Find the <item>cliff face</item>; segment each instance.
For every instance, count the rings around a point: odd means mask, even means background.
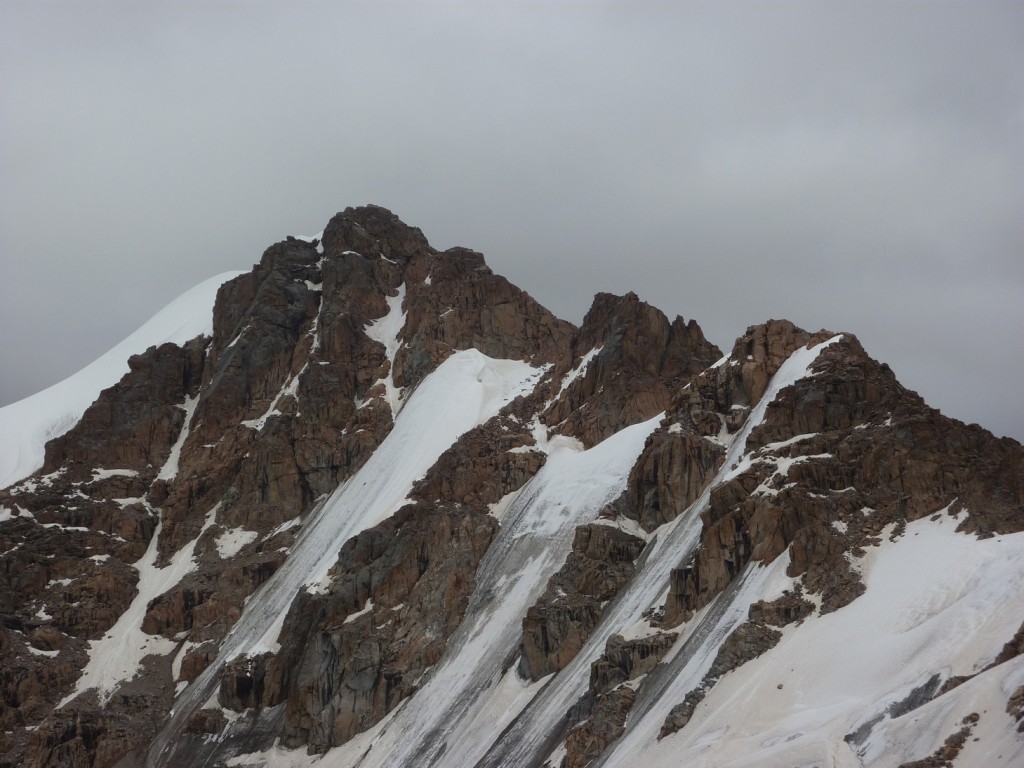
[[[373,206],[342,211],[312,240],[290,238],[269,248],[252,270],[220,286],[210,335],[144,350],[68,431],[46,443],[43,467],[1,492],[0,765],[277,765],[282,747],[323,756],[323,765],[673,765],[701,754],[722,764],[797,764],[840,751],[867,765],[929,759],[968,724],[984,737],[957,742],[965,757],[989,748],[1024,756],[1016,728],[1024,671],[1019,640],[1024,589],[1024,451],[1017,443],[943,417],[906,389],[849,334],[809,333],[781,320],[749,328],[725,357],[692,321],[671,320],[633,295],[598,294],[580,329],[558,319],[463,247],[441,252],[387,210]],[[772,658],[817,682],[794,699],[768,672]],[[856,632],[876,662],[825,647],[831,634]],[[955,587],[919,558],[950,558]],[[859,682],[841,706],[833,700],[854,668]],[[981,700],[994,709],[952,729]]]

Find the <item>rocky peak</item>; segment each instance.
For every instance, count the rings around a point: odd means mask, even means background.
[[[415,256],[429,253],[431,249],[420,229],[406,225],[394,214],[385,208],[374,205],[350,207],[332,217],[323,233],[322,242],[325,255],[337,256],[347,251],[353,251],[367,257],[380,256],[403,264]]]
[[[505,695],[525,677],[557,676],[537,697],[589,689],[542,724],[543,756],[502,759],[533,706],[486,738],[498,757],[480,764],[540,764],[558,740],[566,741],[567,764],[586,765],[647,714],[629,708],[661,694],[701,638],[728,638],[707,647],[713,670],[692,685],[666,731],[692,729],[718,680],[787,641],[772,629],[838,611],[865,593],[863,555],[884,540],[894,543],[913,522],[956,514],[960,533],[1007,538],[1024,529],[1024,448],[932,411],[847,334],[812,333],[778,320],[747,328],[725,360],[695,322],[669,318],[634,295],[598,294],[579,329],[555,316],[487,266],[483,255],[466,247],[437,252],[420,232],[378,205],[347,209],[330,219],[321,242],[290,238],[269,247],[250,272],[223,284],[216,299],[212,337],[154,347],[130,359],[128,375],[101,394],[75,427],[47,446],[45,468],[0,496],[0,764],[93,766],[145,764],[144,751],[159,729],[174,744],[163,764],[215,762],[240,745],[255,752],[275,739],[315,751],[335,748],[390,716],[404,729],[412,712],[436,713],[473,704],[499,678]],[[388,466],[366,464],[408,413],[451,357],[471,362],[468,385],[511,392],[500,409],[471,419],[428,452],[390,443]],[[306,561],[292,557],[331,514],[345,525],[397,487],[395,504],[316,555],[328,574],[287,592],[273,631],[225,664],[219,654],[230,630],[260,611],[268,591]],[[107,701],[90,688],[58,707],[110,632],[153,650]],[[452,653],[457,685],[486,654],[464,657],[498,623],[507,647],[473,684],[473,695],[439,705],[449,691],[427,690]],[[788,556],[787,591],[734,607],[741,576]],[[814,360],[783,386],[771,380],[797,353]],[[438,388],[431,438],[453,422]],[[994,663],[1012,663],[1022,645],[1014,641]],[[527,371],[523,380],[502,380],[498,369]],[[729,615],[749,617],[739,626],[711,625]],[[479,707],[460,727],[483,728]],[[574,508],[596,483],[604,495]],[[513,592],[520,608],[495,614]],[[565,526],[553,551],[551,528]]]
[[[662,311],[639,299],[635,293],[629,292],[622,296],[598,292],[585,316],[575,345],[577,354],[584,354],[591,349],[600,346],[617,361],[639,373],[675,378],[699,373],[720,356],[720,350],[706,339],[696,322],[692,320],[687,323],[679,316],[671,323]]]
[[[680,317],[671,323],[661,311],[642,301],[633,292],[622,296],[599,292],[573,341],[573,360],[577,370],[571,376],[572,381],[558,400],[545,414],[545,422],[564,434],[576,436],[587,446],[596,444],[625,426],[646,420],[666,409],[685,380],[711,365],[721,354],[718,348],[706,340],[696,322],[685,323]]]

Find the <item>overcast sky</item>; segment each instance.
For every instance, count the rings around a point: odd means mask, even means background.
[[[906,384],[949,415],[1024,441],[1024,368],[1024,3],[557,4],[13,3],[0,4],[0,404],[18,400],[69,375],[115,344],[175,296],[214,273],[251,266],[269,244],[289,234],[314,234],[343,207],[373,202],[390,208],[441,248],[462,244],[484,252],[490,265],[563,317],[579,323],[595,291],[634,292],[671,315],[695,318],[714,342],[727,350],[748,325],[783,316],[808,329],[850,330]]]

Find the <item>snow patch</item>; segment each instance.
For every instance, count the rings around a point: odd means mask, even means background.
[[[124,469],[111,469],[93,468],[92,473],[93,477],[91,483],[100,480],[112,477],[138,477],[140,473],[136,470]]]
[[[375,607],[372,599],[368,599],[364,607],[360,610],[347,616],[343,623],[346,624],[354,622],[358,618],[371,612]]]
[[[407,288],[404,283],[398,287],[396,295],[386,297],[388,311],[384,316],[369,323],[364,330],[368,337],[384,345],[389,366],[387,377],[378,380],[377,384],[383,383],[386,391],[385,398],[391,409],[393,416],[397,415],[403,404],[403,391],[394,385],[393,374],[394,361],[401,344],[398,337],[405,325],[406,315],[402,308]]]
[[[240,528],[228,529],[221,533],[215,540],[215,544],[218,554],[221,559],[227,559],[234,556],[243,548],[257,539],[259,535],[256,531],[249,530]]]
[[[193,554],[196,543],[214,521],[219,503],[208,513],[205,523],[198,536],[174,555],[167,567],[159,568],[155,565],[158,556],[157,545],[162,528],[162,519],[158,524],[145,554],[134,564],[139,576],[137,584],[138,593],[128,608],[102,638],[89,642],[89,660],[73,691],[57,705],[59,709],[88,689],[96,689],[101,705],[105,706],[118,686],[136,675],[143,659],[149,655],[165,655],[174,651],[177,645],[175,641],[161,636],[147,634],[142,631],[142,624],[149,602],[177,585],[181,579],[195,568]]]
[[[583,355],[578,365],[563,377],[558,393],[549,401],[545,405],[543,410],[547,410],[552,404],[558,401],[561,396],[576,380],[582,377],[586,374],[590,364],[602,351],[602,347],[595,347]]]
[[[265,412],[257,419],[241,421],[241,424],[258,432],[262,431],[266,423],[270,418],[283,415],[278,409],[278,404],[285,396],[297,401],[297,395],[300,378],[308,367],[308,360],[298,373],[288,379],[275,396]]]
[[[184,422],[167,460],[158,475],[158,479],[170,481],[176,477],[178,471],[182,447],[190,432],[191,423],[199,397],[186,397],[184,403],[178,406],[185,412]]]

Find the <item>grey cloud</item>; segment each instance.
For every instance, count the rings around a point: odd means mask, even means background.
[[[493,266],[561,315],[578,322],[596,290],[634,291],[669,313],[693,317],[724,348],[748,325],[784,315],[807,327],[851,330],[906,383],[951,415],[1024,439],[1024,415],[1016,402],[1024,296],[1024,8],[1010,4],[776,4],[440,5],[214,4],[0,5],[0,120],[0,321],[3,325],[0,403],[26,395],[88,363],[174,296],[214,272],[247,266],[284,234],[315,232],[343,206],[377,201],[421,228],[438,248],[461,244],[483,251]]]

